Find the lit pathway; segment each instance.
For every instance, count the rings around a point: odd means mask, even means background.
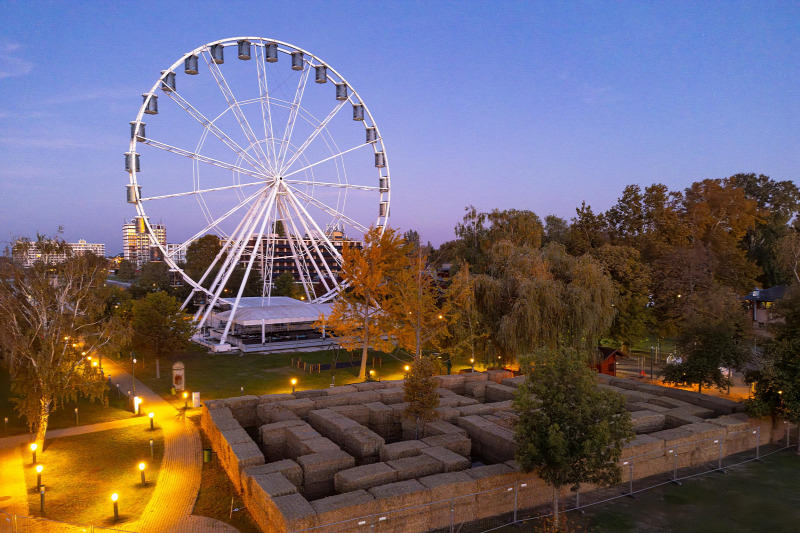
[[[178,410],[136,379],[136,394],[143,399],[143,413],[154,412],[156,424],[162,428],[165,449],[156,485],[149,502],[138,521],[121,523],[119,527],[127,531],[139,531],[143,533],[175,532],[180,533],[222,532],[239,533],[234,527],[214,519],[191,514],[199,491],[202,468],[201,456],[202,446],[197,427]],[[0,509],[9,514],[28,515],[27,490],[24,477],[24,462],[19,445],[29,442],[29,434],[25,434],[0,439]],[[47,439],[76,435],[148,423],[148,416],[140,417],[57,430],[47,432]],[[112,382],[124,392],[131,389],[132,377],[110,358],[104,361],[104,367],[112,377]]]
[[[148,504],[136,524],[125,524],[121,527],[146,533],[222,531],[237,532],[232,526],[210,518],[191,515],[199,491],[202,468],[202,445],[197,427],[178,410],[136,379],[136,394],[143,399],[143,412],[154,412],[156,422],[162,429],[165,441],[165,449],[155,489]],[[112,382],[120,384],[120,390],[126,391],[131,389],[132,377],[111,359],[110,364],[104,363],[112,377]]]

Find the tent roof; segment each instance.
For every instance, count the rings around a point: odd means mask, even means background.
[[[301,301],[287,297],[273,297],[269,298],[251,297],[249,298],[241,298],[233,323],[244,326],[252,326],[264,324],[276,324],[314,322],[321,317],[327,317],[331,311],[332,304],[328,303],[315,304]],[[231,310],[215,314],[218,320],[229,320]],[[222,299],[232,307],[236,299]]]

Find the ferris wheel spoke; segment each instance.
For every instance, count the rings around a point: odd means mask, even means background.
[[[183,243],[178,246],[173,252],[173,256],[182,250],[186,249],[193,242],[211,230],[214,229],[225,220],[252,200],[264,191],[257,191],[232,208],[226,213],[214,220]]]
[[[171,91],[167,93],[169,97],[205,128],[206,132],[210,132],[239,156],[243,158],[256,170],[262,172],[268,172],[266,167],[259,161],[254,158],[215,124],[215,120],[210,120],[193,106],[176,91]]]
[[[298,211],[303,213],[306,219],[310,221],[311,224],[316,231],[316,234],[319,235],[322,241],[329,249],[332,257],[337,263],[341,265],[342,261],[341,255],[337,248],[333,244],[328,237],[328,236],[319,226],[314,219],[308,212],[289,187],[284,187],[293,204]]]
[[[197,161],[206,163],[229,170],[233,170],[246,175],[264,180],[264,174],[249,170],[236,165],[217,160],[191,151],[176,147],[148,138],[144,138],[141,142],[150,146],[183,156]]]
[[[341,220],[360,232],[367,232],[368,228],[362,224],[356,221],[344,214],[310,195],[307,194],[292,186],[288,186],[295,194],[324,211],[333,216],[335,220]]]
[[[319,229],[315,222],[309,217],[307,212],[296,200],[289,192],[288,202],[298,215],[298,219],[302,225],[304,229],[309,241],[316,252],[318,258],[327,273],[327,277],[335,284],[335,276],[331,270],[328,262],[319,247],[317,236],[320,236],[329,246],[331,255],[331,259],[338,262],[338,253],[324,234]],[[330,287],[325,280],[326,277],[320,272],[316,262],[312,259],[315,264],[315,268],[326,290],[330,290]],[[311,222],[312,226],[316,228],[317,234],[311,229],[304,219],[304,214]]]
[[[252,186],[264,186],[266,182],[260,181],[262,182],[250,182],[241,184],[205,189],[179,193],[150,197],[141,198],[140,201],[147,201],[178,197],[218,191],[241,188]]]
[[[259,97],[265,136],[265,144],[269,153],[271,147],[271,155],[269,154],[274,165],[277,160],[275,153],[274,129],[273,125],[269,86],[266,74],[266,62],[263,47],[260,46],[256,48],[256,63],[259,81]]]
[[[307,263],[304,259],[304,264],[311,263],[319,278],[326,290],[329,290],[329,286],[325,280],[325,277],[321,271],[314,257],[314,255],[305,240],[307,240],[313,243],[314,241],[313,237],[308,230],[305,224],[299,216],[299,211],[298,214],[298,219],[301,223],[305,232],[306,237],[298,237],[298,242],[302,248],[304,253],[304,258],[307,258]],[[302,233],[295,222],[294,217],[291,217],[289,221],[296,235],[301,235]],[[320,258],[324,264],[324,260],[320,253]],[[291,201],[285,203],[291,205]],[[288,211],[288,207],[284,208]]]
[[[207,53],[202,53],[203,57],[207,64],[210,71],[227,102],[248,141],[256,146],[255,152],[262,164],[272,172],[276,169],[271,163],[262,148],[254,132],[233,93],[217,63],[214,62]]]
[[[293,185],[304,185],[337,188],[354,189],[370,191],[379,191],[381,188],[374,186],[369,186],[341,183],[311,181],[299,180],[281,180],[285,183]]]
[[[310,71],[310,64],[306,63],[300,77],[293,102],[289,111],[289,115],[287,123],[281,143],[279,156],[276,165],[278,169],[283,169],[286,154],[290,145],[295,123],[297,117],[307,81]]]
[[[307,298],[311,299],[311,293],[309,292],[309,288],[311,281],[304,263],[297,251],[292,234],[286,227],[286,221],[290,218],[288,213],[283,206],[281,202],[279,202],[278,207],[281,213],[282,218],[284,221],[284,226],[285,236],[289,245],[294,262],[302,284],[307,297]]]
[[[347,100],[341,100],[334,108],[315,128],[311,134],[295,152],[287,162],[281,166],[281,171],[288,169],[303,153],[313,141],[327,126],[342,108]]]
[[[315,166],[328,161],[336,158],[353,151],[366,146],[370,146],[372,145],[367,143],[363,143],[358,145],[330,156],[314,163],[305,166],[292,172],[283,175],[284,179],[288,177],[304,171],[309,169]]]

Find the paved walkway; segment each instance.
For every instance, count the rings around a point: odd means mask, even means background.
[[[202,468],[201,453],[202,445],[197,427],[186,417],[182,410],[178,410],[136,379],[136,394],[143,399],[142,413],[153,412],[156,423],[162,428],[165,444],[165,450],[155,489],[148,504],[137,521],[118,524],[121,530],[149,533],[173,532],[186,533],[213,531],[233,533],[238,532],[234,527],[211,518],[191,515],[199,491]],[[3,475],[0,479],[0,509],[12,514],[28,515],[27,493],[24,478],[24,465],[18,445],[29,441],[28,434],[0,439],[0,471]],[[51,431],[46,434],[48,439],[148,423],[148,416]],[[104,361],[104,366],[111,376],[111,381],[124,391],[132,390],[132,377],[110,358]]]

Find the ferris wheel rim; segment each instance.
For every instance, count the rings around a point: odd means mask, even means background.
[[[380,130],[371,111],[359,93],[341,73],[321,58],[305,49],[287,42],[265,37],[249,36],[245,37],[232,37],[209,42],[197,47],[183,55],[161,74],[148,92],[143,94],[143,100],[136,117],[135,124],[142,124],[149,101],[154,97],[158,97],[158,92],[162,87],[168,74],[177,72],[188,57],[200,56],[217,44],[224,47],[235,46],[241,41],[249,41],[251,45],[264,48],[267,43],[276,43],[277,51],[287,55],[297,52],[302,52],[304,69],[308,71],[317,66],[325,66],[328,80],[337,83],[344,83],[349,91],[349,95],[337,105],[336,110],[340,109],[348,102],[354,105],[358,104],[364,108],[365,126],[375,129],[376,140],[358,145],[353,149],[372,144],[373,153],[382,153],[384,170],[379,170],[381,185],[377,187],[353,185],[347,184],[345,175],[345,183],[336,185],[348,190],[350,188],[378,191],[382,207],[376,222],[382,232],[388,224],[389,210],[391,199],[389,160]],[[170,254],[166,245],[162,245],[155,237],[155,233],[143,204],[147,201],[161,199],[158,197],[144,198],[137,193],[134,204],[138,215],[142,218],[151,242],[161,251],[164,261],[192,287],[192,292],[199,291],[211,296],[211,292],[201,285],[202,281],[198,281],[189,276]],[[288,185],[287,191],[297,185],[326,186],[333,186],[333,184],[317,183],[314,179],[310,182],[296,179],[287,181]],[[135,189],[140,186],[136,169],[133,165],[129,172],[129,183]],[[136,154],[138,144],[149,144],[138,140],[137,135],[132,135],[129,145],[129,153]],[[338,211],[320,201],[324,208],[317,203],[316,207],[329,214]],[[286,168],[290,169],[302,152],[295,151]],[[335,291],[335,287],[319,297],[327,301]],[[186,249],[196,236],[180,243],[179,248]],[[332,222],[349,220],[342,212],[339,219],[334,213]],[[307,165],[286,175],[290,176],[311,167]],[[268,94],[252,100],[271,100]],[[362,231],[350,220],[347,224],[357,230]],[[350,150],[335,154],[332,158],[340,157]],[[185,192],[203,197],[198,191]],[[336,247],[330,246],[330,250],[337,256]],[[194,159],[193,170],[198,164],[199,159]],[[298,190],[292,192],[301,196],[305,194]],[[247,197],[251,199],[258,196],[257,192]],[[383,188],[382,179],[386,179],[387,186]],[[306,194],[304,201],[309,204],[309,199]],[[223,113],[231,111],[231,105]],[[204,136],[210,131],[204,128]],[[341,255],[336,259],[341,264]],[[383,203],[386,209],[383,214]],[[261,142],[267,142],[267,137]],[[314,222],[312,217],[307,217]]]

